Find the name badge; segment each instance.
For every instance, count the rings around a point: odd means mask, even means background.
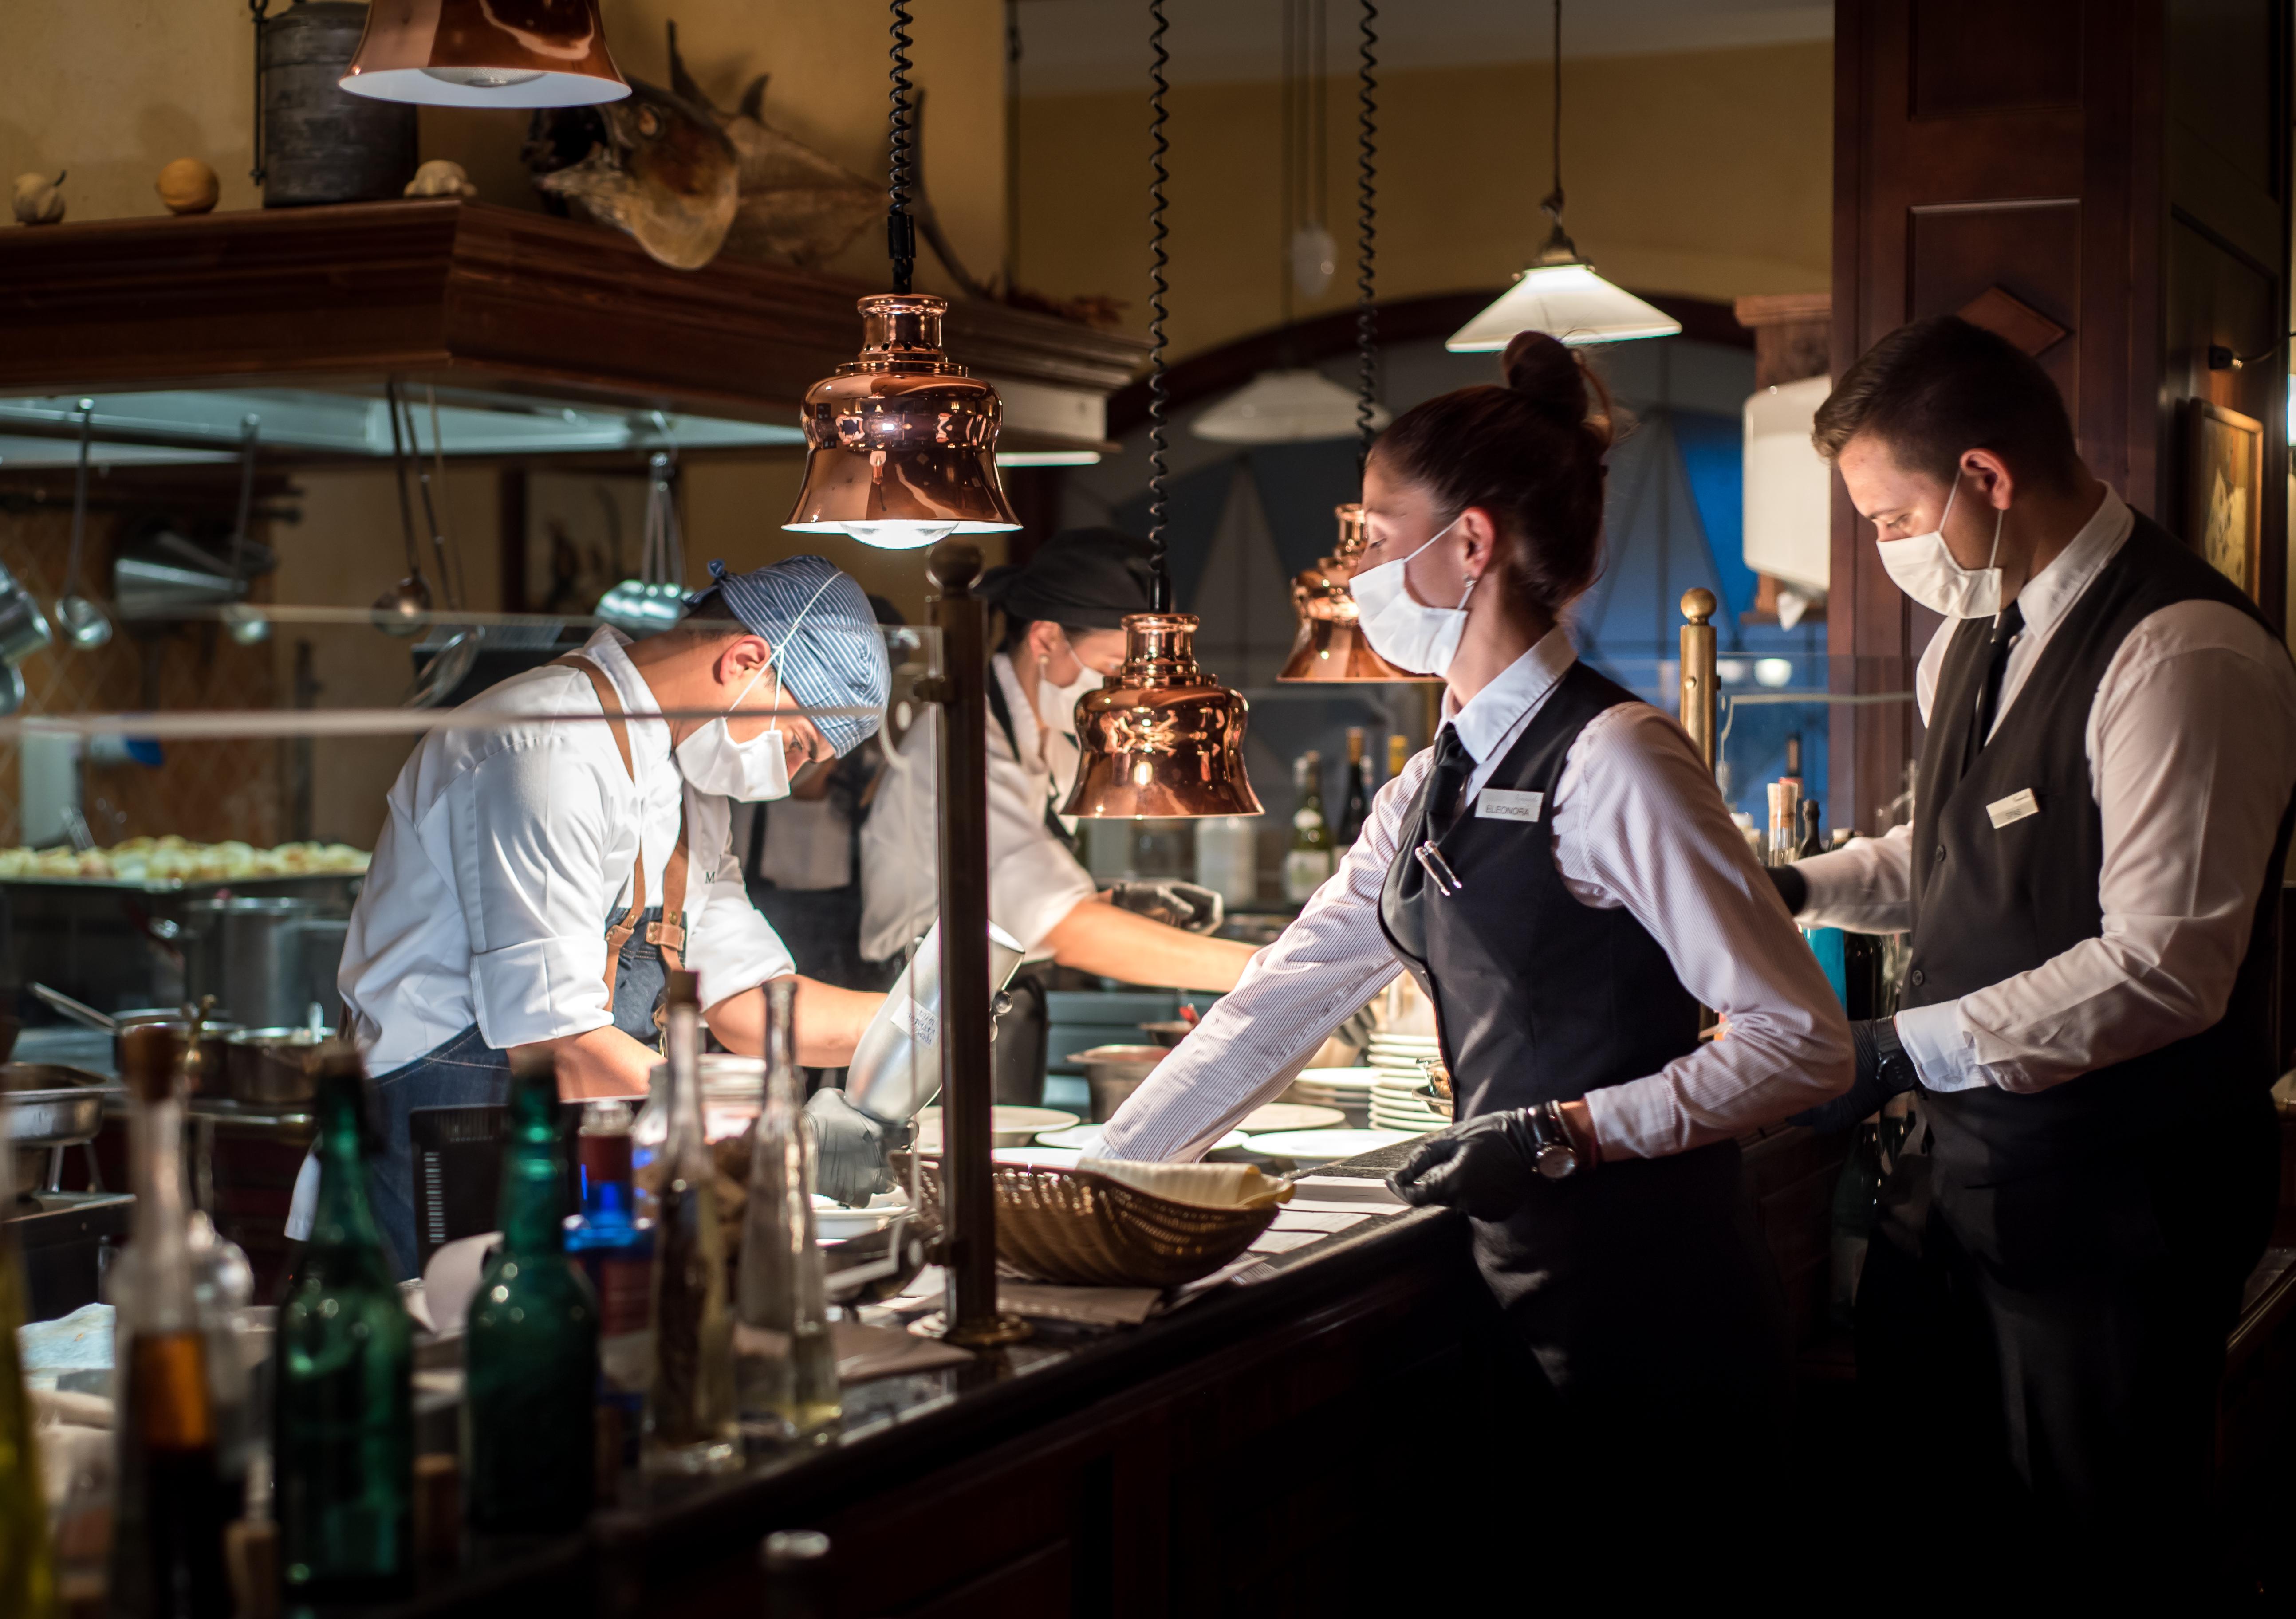
[[[2036,794],[2030,789],[2026,789],[1987,805],[1987,812],[1991,823],[1997,830],[2040,813]]]
[[[1475,814],[1478,819],[1496,819],[1522,822],[1538,822],[1543,812],[1544,796],[1541,791],[1525,791],[1486,788],[1476,798]]]

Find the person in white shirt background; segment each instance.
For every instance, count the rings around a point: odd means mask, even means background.
[[[1860,1383],[1897,1405],[1892,1424],[1923,1436],[1904,1461],[1911,1499],[1956,1498],[1953,1531],[1924,1549],[1930,1567],[1963,1555],[2036,1585],[2203,1590],[2216,1576],[2208,1509],[2218,1379],[2243,1289],[2272,1231],[2281,1171],[2271,1086],[2285,1064],[2270,1042],[2274,915],[2296,805],[2296,665],[2239,588],[2098,481],[2081,462],[2063,401],[2040,364],[1993,332],[1944,316],[1901,327],[1855,363],[1817,414],[1815,440],[1876,533],[1880,560],[1904,593],[1945,619],[1919,660],[1916,697],[1925,725],[1913,824],[1773,872],[1789,907],[1808,924],[1912,936],[1899,1011],[1855,1029],[1860,1070],[1853,1091],[1808,1122],[1842,1128],[1914,1089],[1922,1124],[1888,1186],[1857,1297]]]
[[[763,1053],[765,981],[792,973],[783,944],[750,904],[728,844],[728,803],[783,797],[792,768],[849,752],[876,730],[890,680],[883,644],[860,587],[822,558],[798,556],[750,573],[729,576],[719,563],[680,623],[644,642],[601,627],[577,655],[505,680],[456,712],[457,724],[430,732],[402,770],[349,927],[339,980],[352,1032],[366,1059],[383,1141],[373,1167],[374,1207],[405,1275],[415,1260],[409,1116],[415,1109],[502,1102],[514,1052],[552,1052],[566,1099],[644,1095],[657,1056],[656,1014],[668,963],[697,972],[709,1033],[734,1052]],[[800,978],[796,1004],[798,1059],[824,1067],[844,1064],[882,998]],[[309,1165],[297,1205],[316,1192]]]
[[[1478,1504],[1447,1488],[1443,1503],[1534,1516],[1555,1547],[1556,1579],[1603,1583],[1615,1571],[1586,1562],[1630,1500],[1636,1523],[1663,1516],[1671,1549],[1693,1558],[1724,1546],[1782,1436],[1789,1382],[1782,1290],[1743,1191],[1734,1137],[1838,1094],[1851,1076],[1848,1030],[1827,981],[1745,846],[1710,776],[1675,722],[1578,660],[1563,617],[1599,573],[1609,401],[1568,348],[1527,331],[1505,353],[1506,386],[1463,388],[1405,412],[1373,446],[1363,481],[1369,543],[1352,585],[1365,637],[1390,663],[1446,678],[1445,718],[1435,742],[1380,790],[1365,830],[1298,918],[1115,1115],[1096,1152],[1118,1159],[1193,1159],[1287,1084],[1332,1028],[1403,964],[1431,997],[1458,1121],[1416,1146],[1391,1179],[1405,1198],[1465,1212],[1475,1260],[1527,1358],[1511,1392],[1523,1405],[1472,1413],[1497,1434],[1530,1420],[1535,1453],[1505,1452],[1522,1493]],[[1726,1039],[1700,1041],[1701,1002],[1728,1018]]]
[[[1188,883],[1126,884],[1103,895],[1076,853],[1073,824],[1057,813],[1073,785],[1078,757],[1073,717],[1077,701],[1122,666],[1125,616],[1149,610],[1147,543],[1110,527],[1067,530],[1050,537],[1023,566],[989,569],[979,592],[1002,612],[1005,634],[990,660],[988,738],[990,919],[1035,960],[1135,984],[1218,992],[1233,987],[1253,947],[1207,935],[1221,918],[1218,895]],[[937,781],[931,727],[917,724],[891,752],[862,830],[864,959],[895,961],[922,936],[938,912]],[[1012,986],[1014,1007],[997,1024],[997,1100],[1029,1104],[1041,1100],[1043,1023],[1038,975],[1025,967]]]

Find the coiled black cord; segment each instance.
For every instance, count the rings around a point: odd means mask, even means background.
[[[910,0],[891,0],[888,248],[891,262],[893,291],[909,292],[916,251],[914,218],[908,210],[913,153],[910,70]]]
[[[1374,402],[1377,386],[1376,315],[1374,301],[1376,79],[1377,8],[1374,0],[1363,0],[1359,43],[1358,267],[1357,274],[1357,326],[1359,367],[1359,387],[1357,412],[1359,476],[1365,465],[1374,437]]]
[[[1166,523],[1167,432],[1166,322],[1168,292],[1165,209],[1165,189],[1168,179],[1165,95],[1168,86],[1165,70],[1169,56],[1164,40],[1168,26],[1161,0],[1150,0],[1152,58],[1151,132],[1152,137],[1150,338],[1149,417],[1151,426],[1150,539],[1154,548],[1151,611],[1164,613],[1172,611],[1172,587],[1167,561]]]

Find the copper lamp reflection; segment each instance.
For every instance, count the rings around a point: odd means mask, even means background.
[[[1277,679],[1287,682],[1322,683],[1404,682],[1433,678],[1399,670],[1374,651],[1359,628],[1357,607],[1349,588],[1367,543],[1362,505],[1351,502],[1335,508],[1340,536],[1333,552],[1292,577],[1292,599],[1300,621],[1297,639]]]
[[[1078,701],[1076,715],[1081,756],[1077,781],[1062,813],[1086,817],[1178,818],[1259,814],[1263,807],[1250,785],[1241,750],[1249,712],[1247,699],[1199,670],[1192,644],[1200,622],[1194,615],[1149,612],[1127,617],[1127,660],[1118,675]]]

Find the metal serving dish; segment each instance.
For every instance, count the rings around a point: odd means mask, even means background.
[[[101,1130],[105,1099],[126,1094],[124,1087],[86,1070],[56,1064],[10,1063],[0,1066],[0,1111],[4,1111],[8,1145],[25,1149],[70,1146],[94,1140]]]
[[[1066,1057],[1067,1063],[1083,1067],[1090,1094],[1092,1123],[1107,1123],[1126,1100],[1168,1053],[1168,1049],[1160,1045],[1106,1044]]]
[[[326,1032],[298,1027],[241,1029],[226,1039],[224,1092],[234,1101],[263,1105],[307,1102],[316,1094],[316,1080],[309,1069],[308,1056],[330,1036]]]

